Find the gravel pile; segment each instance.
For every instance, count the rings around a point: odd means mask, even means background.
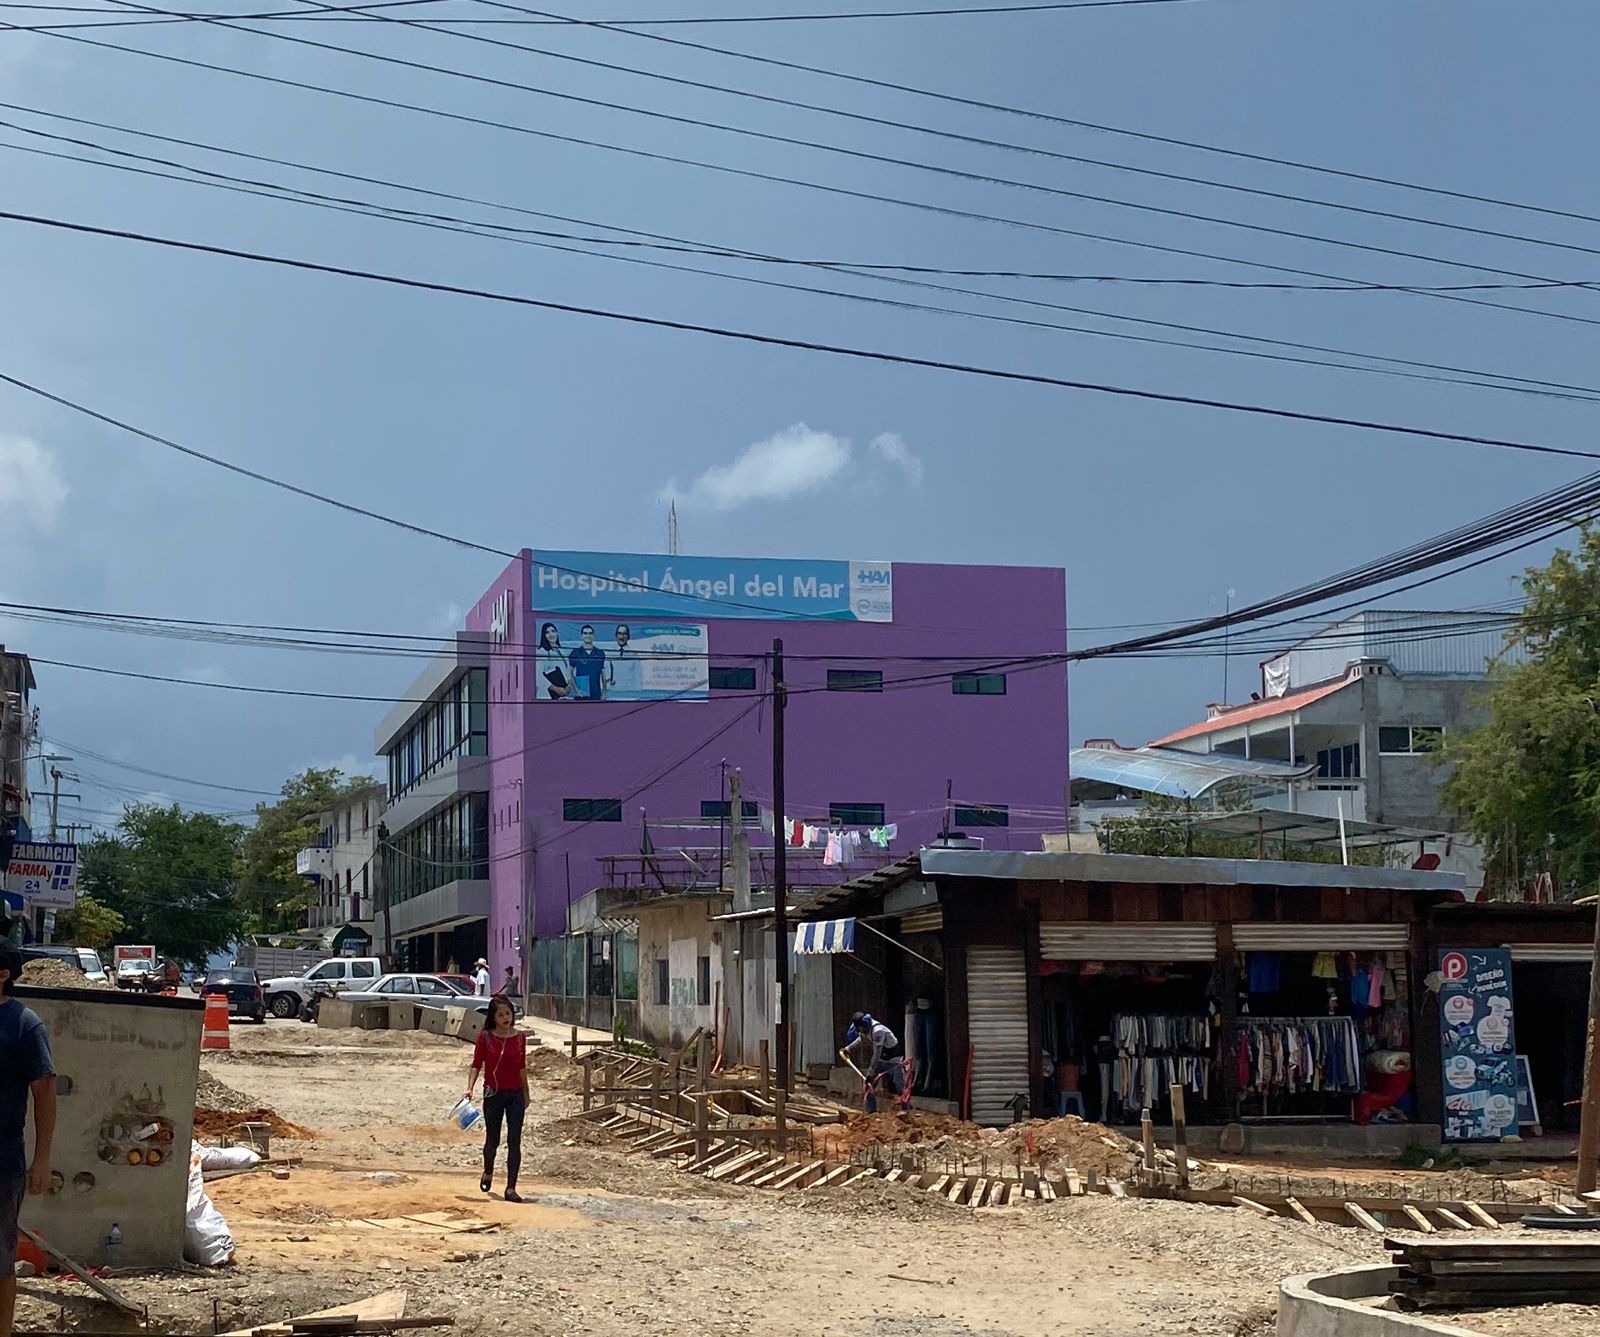
[[[202,1069],[199,1075],[196,1098],[197,1108],[224,1113],[241,1113],[259,1108],[260,1102],[231,1088],[208,1072]]]
[[[74,967],[54,958],[37,958],[24,963],[20,982],[24,985],[44,988],[63,989],[111,989],[115,987],[108,982],[96,982]]]

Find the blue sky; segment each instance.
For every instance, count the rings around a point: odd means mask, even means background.
[[[503,547],[659,549],[668,492],[678,492],[684,551],[1066,565],[1074,644],[1093,644],[1102,625],[1197,617],[1316,578],[1576,476],[1576,462],[866,363],[296,273],[0,221],[0,368],[184,443],[355,502]],[[1505,6],[1485,0],[1200,0],[1075,12],[666,29],[675,36],[1110,124],[1591,214],[1600,213],[1600,182],[1586,166],[1600,12],[1576,0]],[[897,264],[1264,280],[1272,273],[884,205],[510,134],[9,31],[0,35],[0,100],[607,223],[779,254]],[[851,303],[316,210],[0,150],[6,208],[606,308],[1144,388],[1586,447],[1595,411],[1575,402],[1254,360]],[[275,493],[0,386],[0,520],[12,538],[0,598],[173,616],[442,633],[495,574],[498,564]],[[1391,283],[1450,284],[1492,275],[867,163],[374,63],[217,28],[177,25],[82,35],[646,149],[1125,238]],[[1600,256],[1452,232],[951,142],[500,50],[388,23],[343,23],[278,30],[577,94],[978,172],[1562,279],[1600,278]],[[1595,327],[1399,293],[1320,293],[944,279],[1047,301],[1580,384],[1592,378]],[[940,104],[594,30],[476,28],[516,41],[995,139],[1600,248],[1600,228]],[[266,790],[309,762],[366,758],[379,707],[268,699],[38,668],[46,734],[176,775]],[[341,691],[399,692],[414,664],[145,639],[0,619],[4,642],[39,656],[196,678]],[[1194,719],[1222,687],[1219,661],[1089,665],[1073,675],[1073,735],[1140,741]],[[236,172],[426,209],[408,197],[1,112],[0,118]],[[250,800],[79,762],[88,811],[149,790],[224,809]],[[1429,589],[1431,606],[1506,599],[1510,562]],[[593,17],[738,11],[706,1],[550,4]],[[1007,307],[799,271],[784,279],[1001,312]],[[1600,319],[1591,293],[1509,293],[1491,299]],[[506,16],[459,0],[411,15]],[[16,24],[101,17],[4,11]],[[1234,696],[1254,665],[1234,662]],[[0,143],[42,143],[0,128]]]

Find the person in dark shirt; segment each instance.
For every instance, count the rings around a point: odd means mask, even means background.
[[[24,1195],[45,1193],[51,1180],[50,1161],[56,1114],[56,1097],[53,1062],[45,1029],[38,1016],[10,995],[23,969],[19,947],[0,940],[0,1337],[12,1337],[14,1318],[19,1215]],[[34,1147],[31,1163],[28,1158],[25,1134],[30,1093],[33,1101]]]
[[[576,682],[576,697],[585,700],[602,700],[607,654],[595,644],[595,628],[587,623],[580,629],[582,644],[571,652],[569,658]]]

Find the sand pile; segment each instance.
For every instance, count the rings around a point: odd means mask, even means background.
[[[1141,1155],[1141,1147],[1131,1139],[1100,1124],[1088,1122],[1073,1116],[1050,1119],[1028,1120],[1001,1131],[1000,1144],[1008,1154],[1022,1153],[1025,1161],[1046,1166],[1070,1164],[1081,1172],[1093,1169],[1102,1175],[1123,1176]]]
[[[66,989],[108,989],[115,987],[108,982],[97,982],[92,980],[80,970],[57,958],[38,958],[25,962],[20,981],[23,985],[45,988]]]
[[[194,1130],[196,1138],[243,1140],[242,1125],[248,1122],[268,1124],[272,1137],[305,1140],[315,1137],[315,1133],[285,1120],[270,1108],[258,1107],[236,1111],[224,1111],[196,1108]]]

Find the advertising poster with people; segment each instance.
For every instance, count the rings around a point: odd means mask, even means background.
[[[536,617],[538,632],[536,663],[538,699],[545,702],[646,701],[673,699],[706,699],[710,696],[707,627],[698,623],[551,619]]]
[[[1493,1141],[1516,1135],[1518,1082],[1510,953],[1503,949],[1462,949],[1441,951],[1438,964],[1444,1094],[1444,1139],[1452,1142]]]

